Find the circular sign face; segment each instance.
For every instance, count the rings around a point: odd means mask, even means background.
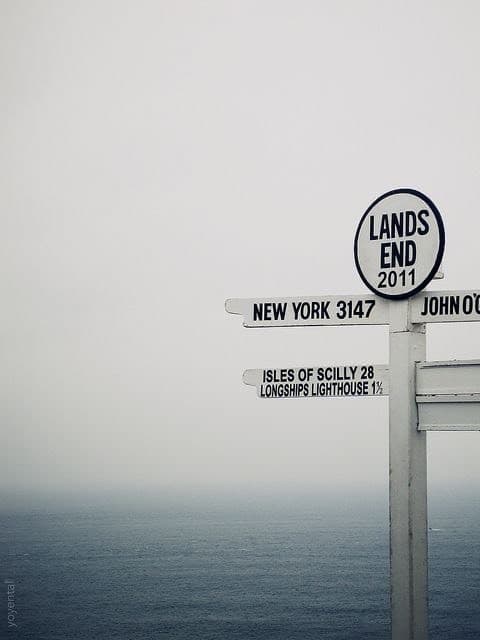
[[[439,211],[429,198],[416,190],[404,188],[387,192],[372,203],[363,216],[356,231],[354,246],[355,263],[360,276],[369,289],[379,296],[390,299],[401,299],[409,297],[423,289],[430,281],[438,270],[443,256],[445,240],[444,226]]]

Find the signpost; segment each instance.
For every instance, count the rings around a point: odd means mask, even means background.
[[[389,385],[388,367],[384,365],[358,364],[360,365],[336,365],[313,367],[274,369],[251,369],[244,372],[243,379],[246,384],[255,386],[257,390],[257,395],[262,398],[327,397],[351,397],[381,395],[388,395]]]
[[[411,322],[416,323],[457,322],[463,322],[480,321],[480,290],[478,291],[447,291],[429,292],[419,295],[412,299],[411,306]]]
[[[374,295],[249,299],[230,299],[226,301],[226,312],[242,315],[244,327],[312,326],[368,324],[389,325],[389,365],[375,365],[370,363],[267,369],[250,369],[244,372],[244,383],[255,386],[260,398],[279,398],[389,396],[389,429],[390,577],[392,640],[428,640],[427,502],[426,432],[434,430],[480,430],[480,361],[425,362],[426,342],[426,324],[433,322],[451,322],[480,321],[480,291],[458,291],[420,292],[437,274],[443,257],[445,238],[443,223],[438,209],[428,197],[414,189],[397,189],[383,195],[373,202],[361,219],[355,236],[354,255],[359,275]]]
[[[357,296],[338,296],[252,299],[228,299],[225,304],[226,312],[243,315],[245,327],[304,326],[349,325],[361,324],[380,325],[389,323],[388,302],[371,295]]]
[[[420,192],[410,189],[397,189],[383,195],[373,202],[362,217],[355,236],[354,249],[355,262],[360,276],[370,290],[380,296],[391,299],[402,299],[410,296],[423,289],[435,275],[439,268],[443,256],[445,239],[443,222],[437,208],[429,198]]]
[[[426,431],[431,430],[439,431],[480,430],[480,360],[462,361],[453,361],[447,362],[421,362],[416,364],[416,400],[418,407],[418,429]]]

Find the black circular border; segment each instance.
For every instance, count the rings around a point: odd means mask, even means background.
[[[432,279],[439,267],[443,257],[445,245],[445,231],[443,221],[437,208],[430,198],[424,194],[414,189],[408,188],[398,188],[385,193],[378,198],[371,204],[363,215],[357,228],[354,241],[354,257],[357,270],[361,278],[367,287],[374,293],[382,298],[399,300],[408,298],[414,295],[424,288]],[[367,280],[360,267],[358,257],[358,238],[363,222],[373,207],[382,200],[392,195],[403,193],[415,195],[420,198],[430,207],[434,214],[438,224],[440,240],[438,253],[433,268],[427,277],[411,291],[399,294],[389,294],[376,290]]]

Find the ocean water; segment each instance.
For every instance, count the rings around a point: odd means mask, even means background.
[[[187,640],[352,640],[389,638],[388,532],[387,505],[358,502],[351,504],[340,499],[326,504],[312,500],[269,503],[265,501],[155,505],[132,508],[113,506],[2,512],[0,519],[2,582],[9,580],[14,586],[16,628],[7,626],[6,586],[4,582],[4,619],[0,621],[0,636],[40,640],[132,640],[149,639]],[[440,503],[430,511],[429,556],[430,578],[430,638],[437,640],[480,639],[480,518],[468,502],[446,506]]]

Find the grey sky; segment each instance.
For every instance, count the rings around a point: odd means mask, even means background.
[[[1,484],[5,489],[239,487],[268,489],[358,487],[387,490],[387,399],[261,401],[241,381],[244,368],[364,362],[387,363],[388,331],[383,327],[243,329],[239,318],[224,313],[224,298],[359,293],[366,291],[353,265],[353,238],[360,216],[377,195],[397,186],[416,187],[431,197],[442,213],[446,228],[445,279],[431,285],[432,290],[480,288],[479,230],[480,164],[479,6],[477,2],[235,2],[3,1],[0,6],[1,90],[1,237],[2,359],[0,393],[2,440]],[[429,485],[439,487],[480,487],[480,433],[438,433],[429,435]],[[426,352],[431,360],[480,357],[480,324],[429,326]]]

